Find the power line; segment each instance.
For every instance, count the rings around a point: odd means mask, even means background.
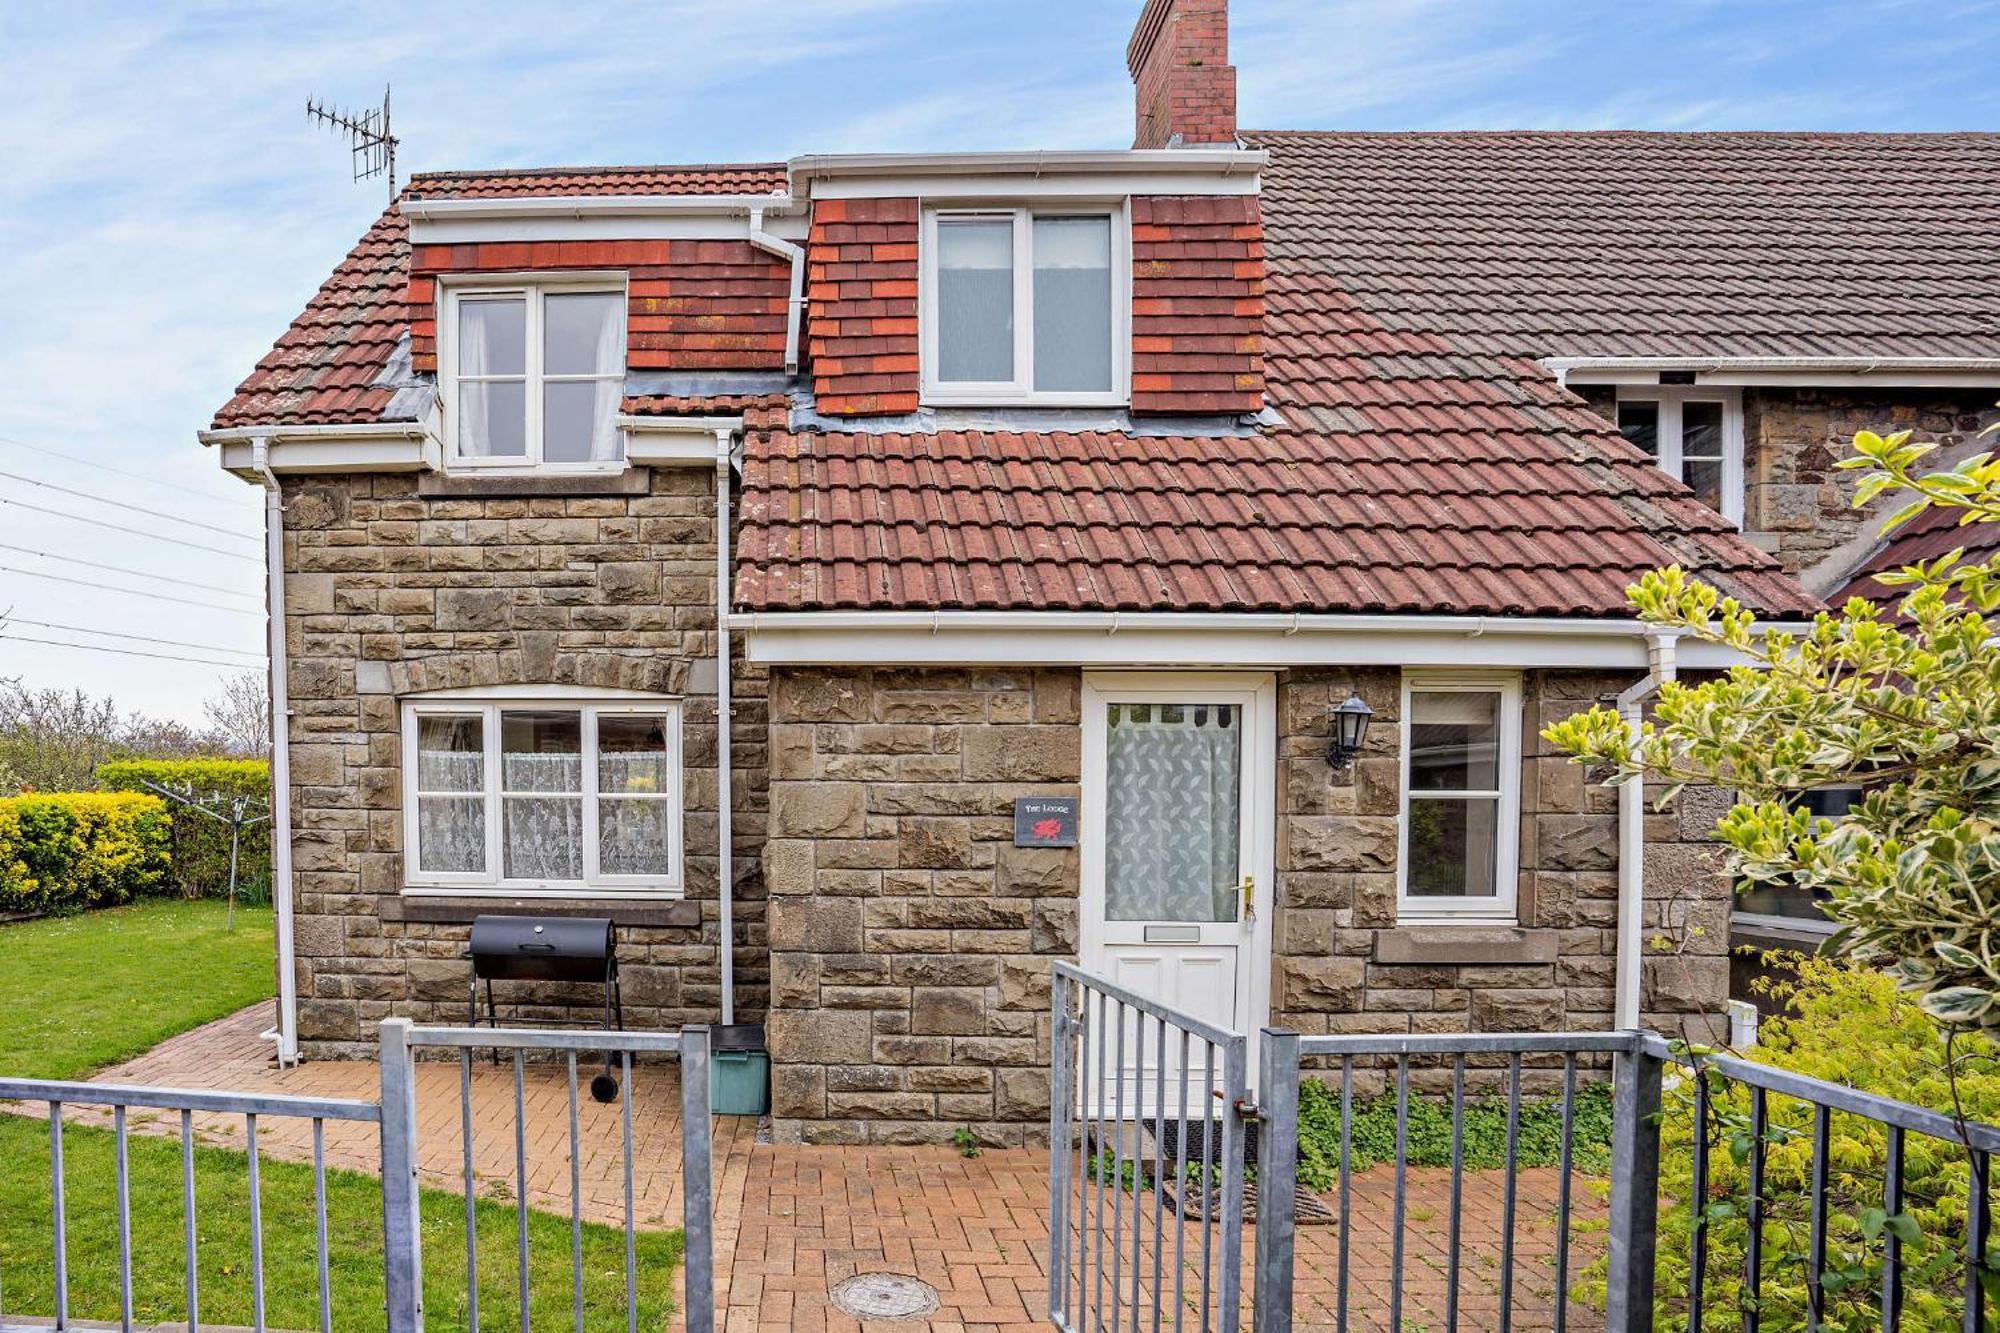
[[[12,615],[0,615],[0,630],[9,625],[18,624],[65,632],[75,632],[167,646],[182,647],[261,658],[265,656],[264,650],[239,650],[205,643],[153,637],[98,629],[86,626],[71,625],[20,618]]]
[[[0,477],[33,485],[97,503],[197,528],[254,544],[262,539],[236,529],[186,518],[170,513],[106,498],[84,491],[40,480],[26,475],[0,470]]]
[[[109,653],[128,656],[201,664],[236,670],[245,670],[244,663],[112,647],[100,645],[80,644],[0,632],[0,642],[32,643],[93,652]]]
[[[0,565],[0,573],[7,573],[65,583],[112,593],[141,597],[154,601],[162,601],[203,608],[238,615],[265,618],[265,612],[194,599],[177,597],[144,589],[127,588],[9,566]]]
[[[41,558],[69,563],[121,574],[216,592],[235,597],[256,601],[261,600],[260,595],[241,592],[225,586],[198,582],[174,576],[166,576],[88,560],[77,557],[52,553],[0,542],[0,550],[8,550]]]
[[[149,485],[171,489],[202,500],[219,507],[230,506],[231,502],[211,493],[173,482],[145,473],[115,466],[6,436],[0,434],[0,443],[70,463],[141,481]]]
[[[255,565],[263,565],[262,560],[200,543],[163,535],[53,509],[0,495],[0,505],[11,505],[32,511],[63,518],[118,532],[145,537],[222,556]]]

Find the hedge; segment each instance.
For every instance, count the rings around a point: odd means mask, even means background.
[[[112,905],[157,890],[166,882],[170,864],[170,834],[165,802],[154,796],[126,793],[60,793],[23,795],[0,800],[0,912],[41,912]]]
[[[269,814],[270,778],[266,760],[199,758],[195,759],[138,759],[107,762],[96,769],[97,782],[107,791],[151,793],[148,782],[176,790],[191,790],[199,798],[207,798],[218,813],[226,813],[227,798],[238,796],[254,798],[249,811],[252,816]],[[174,889],[187,899],[224,894],[228,886],[230,834],[226,823],[168,801],[172,863],[171,878]],[[239,856],[239,896],[252,901],[267,899],[270,879],[269,821],[244,827]]]

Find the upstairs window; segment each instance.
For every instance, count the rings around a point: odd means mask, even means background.
[[[590,470],[622,465],[622,444],[614,422],[622,396],[625,365],[625,293],[622,285],[564,283],[458,288],[450,292],[444,327],[451,344],[439,361],[451,371],[444,389],[455,463],[466,467],[527,469]]]
[[[1684,482],[1701,500],[1741,527],[1743,519],[1743,425],[1740,393],[1733,389],[1646,386],[1642,388],[1620,387],[1617,409],[1619,430],[1627,440],[1654,458],[1662,469]]]
[[[926,214],[922,288],[924,397],[940,403],[1038,403],[1052,405],[1105,405],[1125,401],[1129,282],[1122,211],[1010,209],[940,210]]]

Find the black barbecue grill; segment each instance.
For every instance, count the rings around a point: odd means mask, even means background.
[[[469,951],[471,970],[468,1025],[479,1025],[479,987],[485,981],[487,1024],[500,1027],[493,986],[494,981],[533,981],[600,985],[603,989],[603,1027],[609,1031],[623,1028],[613,920],[603,918],[482,915],[473,921]],[[605,1073],[592,1079],[591,1094],[602,1103],[616,1100],[618,1086],[608,1052]],[[553,1023],[557,1020],[513,1018],[514,1024]]]

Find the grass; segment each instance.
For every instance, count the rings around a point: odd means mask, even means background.
[[[238,906],[234,933],[223,931],[224,903],[154,900],[125,907],[0,927],[0,1075],[74,1079],[142,1052],[160,1041],[273,994],[271,911]],[[53,1314],[53,1219],[46,1119],[0,1112],[0,1323],[8,1316]],[[64,1135],[69,1310],[73,1318],[115,1320],[120,1312],[114,1142],[108,1129],[70,1125]],[[185,1319],[180,1141],[134,1133],[129,1154],[135,1313],[148,1322]],[[253,1312],[248,1158],[225,1147],[196,1147],[198,1261],[201,1322],[248,1326]],[[307,1330],[319,1326],[313,1181],[309,1166],[266,1160],[259,1165],[267,1325]],[[330,1294],[334,1326],[343,1330],[384,1327],[380,1184],[367,1174],[327,1172]],[[462,1198],[456,1194],[425,1190],[421,1200],[425,1301],[430,1328],[468,1328]],[[481,1325],[491,1328],[518,1326],[515,1212],[507,1203],[481,1200],[475,1204]],[[530,1211],[530,1325],[537,1328],[570,1327],[572,1294],[568,1217]],[[586,1328],[624,1329],[624,1237],[619,1229],[587,1225],[582,1233]],[[635,1240],[641,1324],[661,1328],[672,1311],[672,1278],[683,1248],[680,1232],[647,1232]]]
[[[48,1079],[79,1078],[140,1053],[168,1037],[226,1015],[275,993],[271,909],[238,906],[234,932],[224,930],[225,903],[209,900],[156,899],[82,914],[0,926],[0,1015],[0,1075]]]
[[[54,1313],[48,1127],[43,1120],[0,1114],[0,1316]],[[71,1317],[116,1320],[119,1298],[113,1138],[107,1130],[72,1125],[63,1136]],[[185,1319],[181,1158],[178,1139],[134,1135],[129,1139],[135,1307],[142,1322]],[[223,1148],[196,1148],[199,1310],[203,1323],[249,1325],[252,1311],[247,1157]],[[310,1329],[318,1326],[312,1174],[306,1165],[264,1161],[260,1169],[267,1324],[273,1328]],[[331,1170],[326,1177],[333,1326],[342,1329],[382,1329],[381,1192],[373,1177]],[[467,1328],[463,1202],[457,1194],[425,1190],[421,1202],[426,1315],[432,1328]],[[517,1327],[515,1210],[505,1203],[477,1202],[480,1325],[491,1328]],[[530,1211],[530,1325],[537,1329],[570,1327],[572,1295],[568,1217]],[[624,1329],[624,1233],[617,1228],[586,1226],[583,1233],[586,1328]],[[679,1232],[640,1232],[636,1242],[641,1327],[663,1327],[672,1309],[672,1277],[683,1248]]]

